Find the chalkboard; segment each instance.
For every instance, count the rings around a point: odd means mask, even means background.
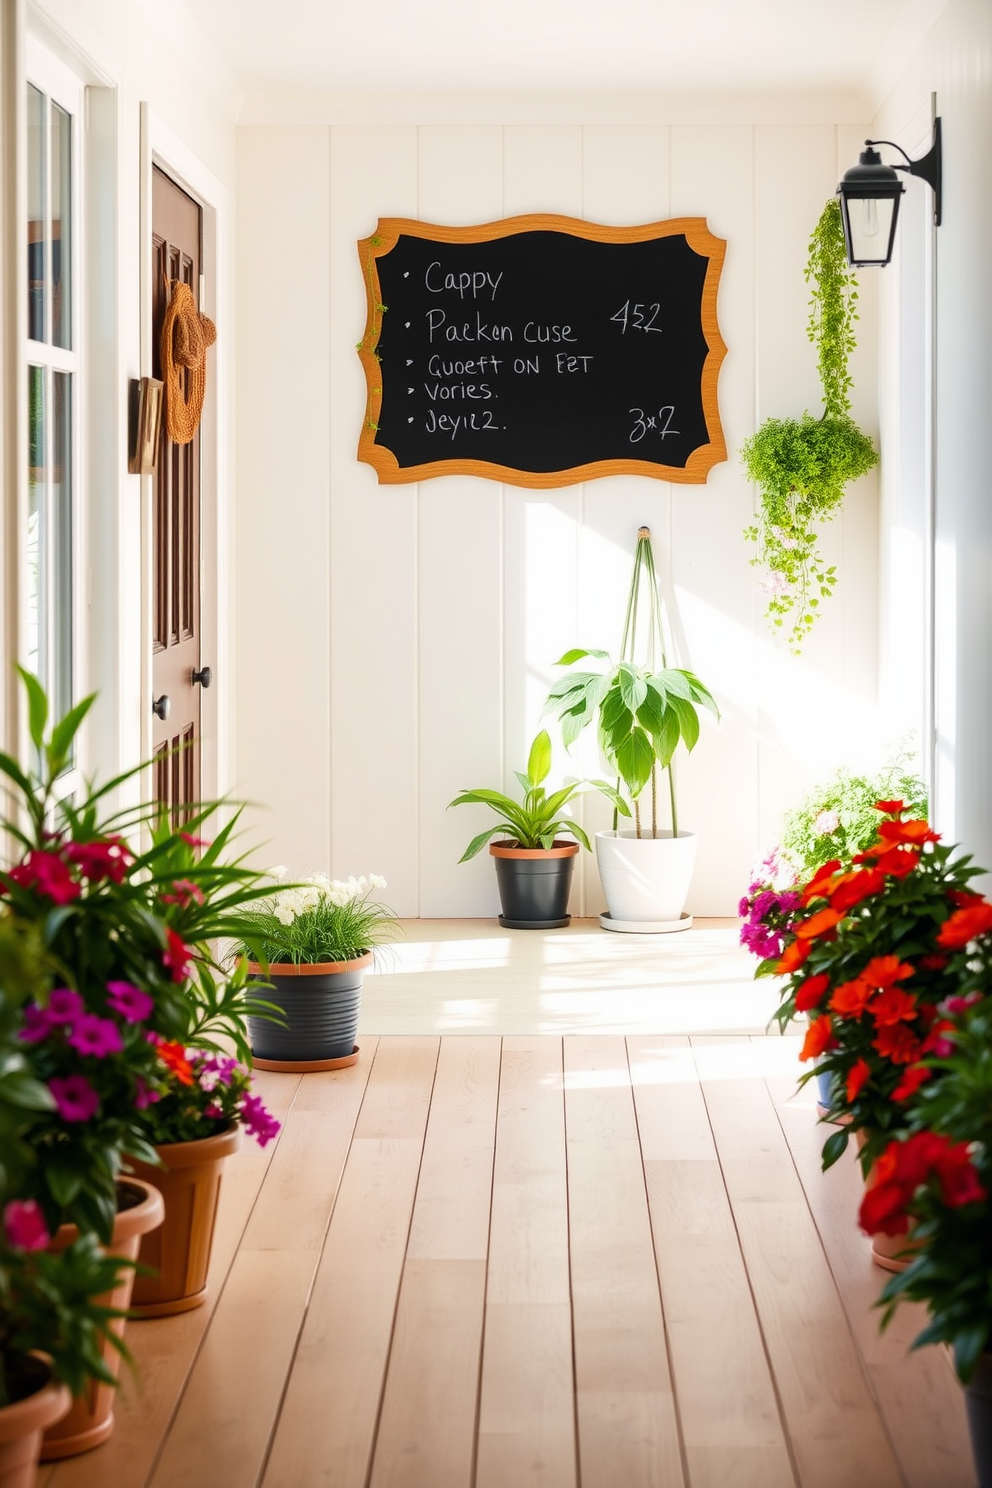
[[[565,217],[530,215],[467,228],[450,228],[401,218],[381,218],[375,233],[357,245],[368,296],[368,319],[360,353],[368,384],[367,410],[358,453],[384,483],[411,482],[448,474],[472,474],[522,486],[548,488],[615,474],[639,474],[676,482],[703,483],[712,465],[727,458],[717,402],[717,375],[726,350],[717,325],[717,291],[726,243],[710,234],[703,218],[686,218],[616,229]]]

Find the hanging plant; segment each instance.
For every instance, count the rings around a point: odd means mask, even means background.
[[[817,525],[831,519],[841,504],[847,483],[870,470],[879,459],[872,443],[851,418],[849,356],[856,346],[857,280],[847,265],[839,203],[829,199],[812,234],[804,277],[812,286],[807,336],[817,346],[817,366],[825,405],[820,419],[805,411],[801,419],[768,419],[741,448],[741,459],[751,481],[760,489],[758,520],[743,533],[758,548],[750,563],[766,575],[758,588],[769,597],[765,616],[774,628],[784,630],[791,650],[797,655],[819,612],[820,601],[830,596],[836,583],[835,567],[826,565],[817,548]]]

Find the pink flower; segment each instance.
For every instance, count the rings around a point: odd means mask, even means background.
[[[240,1107],[240,1118],[247,1132],[254,1137],[262,1148],[277,1135],[282,1125],[266,1110],[260,1098],[247,1093],[242,1099]]]
[[[126,875],[131,853],[121,837],[113,836],[89,843],[68,842],[64,849],[64,855],[67,860],[77,865],[82,875],[95,883],[107,879],[117,884],[122,883]]]
[[[203,1116],[213,1119],[222,1119],[224,1115],[222,1108],[215,1104],[209,1104],[203,1111]]]
[[[30,1043],[40,1042],[47,1038],[53,1026],[52,1022],[47,1011],[32,1004],[28,1004],[24,1010],[24,1025],[18,1033],[19,1041]]]
[[[49,996],[47,1010],[49,1019],[52,1024],[71,1024],[84,1010],[84,1004],[79,994],[68,988],[54,988]]]
[[[139,1074],[136,1078],[135,1107],[139,1110],[144,1110],[161,1099],[161,1092],[151,1087]]]
[[[816,836],[823,836],[830,835],[838,829],[840,822],[838,812],[831,810],[822,810],[814,820],[812,829]]]
[[[4,1209],[4,1229],[8,1243],[12,1248],[27,1252],[43,1250],[49,1243],[50,1238],[41,1209],[35,1200],[11,1200]]]
[[[111,1020],[101,1018],[96,1014],[82,1013],[67,1037],[67,1042],[81,1054],[101,1058],[122,1052],[123,1042],[119,1028]]]
[[[76,1074],[63,1077],[54,1077],[48,1082],[48,1086],[55,1101],[60,1117],[68,1123],[88,1121],[96,1112],[100,1104],[100,1097],[85,1076]]]
[[[162,902],[168,904],[178,904],[182,909],[192,902],[201,906],[204,902],[204,895],[202,889],[195,883],[187,879],[176,879],[173,884],[171,893],[165,893],[161,895]]]
[[[108,1004],[112,1010],[120,1015],[128,1022],[139,1022],[148,1018],[154,1009],[154,999],[150,994],[124,981],[112,981],[107,984]]]
[[[41,894],[51,898],[56,904],[65,904],[81,895],[81,886],[72,877],[68,866],[58,853],[32,850],[23,863],[11,870],[9,877],[12,882],[23,888],[35,888]]]

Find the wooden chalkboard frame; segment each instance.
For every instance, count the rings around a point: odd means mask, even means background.
[[[380,218],[375,233],[357,243],[367,295],[366,333],[357,347],[367,381],[367,404],[357,458],[375,468],[380,484],[412,483],[440,476],[471,475],[534,489],[550,489],[612,475],[641,475],[679,483],[704,484],[712,467],[728,458],[718,407],[718,376],[727,348],[718,329],[717,296],[727,243],[710,232],[705,218],[683,217],[630,227],[606,226],[566,216],[546,214],[527,214],[475,226],[451,227],[405,218]],[[532,472],[476,459],[454,457],[401,467],[393,451],[375,442],[382,399],[382,373],[376,353],[384,310],[376,260],[394,249],[401,234],[443,244],[484,243],[517,234],[542,231],[557,232],[607,244],[637,243],[680,234],[694,252],[707,261],[701,301],[701,328],[707,351],[701,378],[701,402],[709,442],[693,450],[683,468],[630,458],[600,460],[556,471]]]

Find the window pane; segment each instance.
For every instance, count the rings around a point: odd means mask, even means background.
[[[46,222],[45,141],[45,111],[43,94],[34,87],[28,84],[28,263],[29,303],[28,307],[29,337],[42,342],[46,338],[45,319],[46,250],[47,244]]]
[[[47,607],[52,625],[50,694],[54,716],[62,716],[72,706],[72,615],[73,611],[72,552],[72,374],[55,372],[53,376],[52,410],[51,549],[50,573],[51,591]]]
[[[46,497],[45,444],[45,384],[43,367],[29,366],[29,498],[26,559],[27,563],[26,665],[44,684],[47,670],[45,665],[46,639],[42,596],[46,587],[44,576],[47,546],[45,528]]]
[[[72,348],[72,333],[71,233],[72,227],[71,133],[72,117],[56,104],[51,105],[51,222],[52,244],[52,342],[59,348]]]

